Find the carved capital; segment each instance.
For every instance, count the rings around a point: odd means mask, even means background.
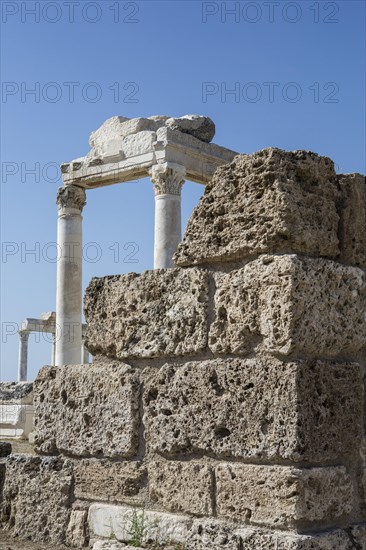
[[[155,195],[169,194],[176,195],[180,195],[182,187],[186,178],[186,171],[183,166],[171,163],[155,164],[149,171],[151,180],[154,186]]]
[[[84,188],[74,185],[67,185],[58,189],[57,198],[57,205],[59,209],[68,208],[73,208],[82,211],[82,210],[86,203],[86,194]]]

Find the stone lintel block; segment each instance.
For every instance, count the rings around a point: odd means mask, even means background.
[[[6,475],[3,493],[3,520],[8,526],[13,528],[14,537],[45,543],[64,543],[71,510],[72,486],[72,464],[58,457],[39,457],[28,455],[13,455],[7,458]]]
[[[182,266],[223,262],[239,261],[256,254],[286,252],[298,253],[333,258],[339,254],[338,239],[337,235],[339,219],[336,206],[338,190],[333,162],[328,158],[306,151],[289,152],[274,148],[268,148],[250,155],[237,155],[230,164],[218,168],[211,182],[207,185],[204,195],[189,220],[183,240],[179,246],[175,258],[176,264]]]
[[[359,268],[345,266],[330,260],[305,258],[294,255],[264,256],[249,263],[245,267],[227,274],[216,275],[215,311],[217,315],[210,329],[209,345],[214,353],[234,353],[245,354],[254,348],[268,352],[286,355],[295,354],[322,357],[332,357],[356,354],[366,346],[366,273]]]
[[[125,275],[92,279],[85,293],[85,312],[88,323],[86,338],[86,345],[91,353],[121,359],[131,357],[145,358],[196,353],[205,349],[207,344],[207,331],[208,276],[205,271],[194,269],[157,269],[140,274],[132,273]]]
[[[127,365],[119,363],[100,364],[96,362],[90,365],[70,365],[59,367],[42,367],[34,384],[35,400],[35,446],[37,451],[44,454],[50,454],[60,452],[69,455],[84,457],[130,457],[136,454],[138,446],[139,418],[139,379],[135,371]]]
[[[146,369],[143,375],[145,379],[144,403],[145,413],[144,419],[147,449],[168,457],[183,455],[208,454],[221,458],[230,457],[252,459],[299,461],[313,463],[337,462],[357,455],[363,432],[363,381],[361,365],[350,363],[341,364],[316,361],[311,362],[301,361],[286,363],[272,357],[259,357],[247,359],[217,359],[200,362],[189,362],[181,366],[167,364],[159,369]]]
[[[244,523],[281,528],[294,528],[321,522],[323,526],[336,523],[340,519],[346,518],[351,514],[353,507],[353,487],[351,477],[343,466],[305,469],[300,469],[284,466],[270,466],[235,464],[219,464],[216,468],[217,502],[217,516],[233,520],[238,520]]]
[[[208,465],[193,461],[184,462],[156,461],[151,461],[148,468],[149,476],[149,496],[151,501],[165,511],[179,513],[187,513],[197,515],[208,516],[213,514],[212,492],[213,488],[213,481],[212,468]]]
[[[185,550],[357,550],[354,541],[360,545],[358,550],[364,550],[361,537],[363,533],[356,525],[351,534],[344,530],[339,529],[315,534],[301,535],[294,532],[286,532],[278,530],[265,530],[253,528],[240,528],[230,523],[213,519],[198,519],[194,522],[185,546]]]
[[[339,235],[341,252],[340,259],[344,263],[366,268],[366,182],[365,176],[355,173],[354,174],[338,175],[338,181],[340,189],[340,207],[341,215]]]
[[[192,524],[192,519],[187,516],[133,508],[129,506],[116,505],[97,503],[92,503],[89,509],[88,516],[88,523],[91,540],[99,538],[110,539],[114,538],[118,542],[128,542],[131,537],[131,522],[134,517],[140,522],[144,513],[144,524],[146,528],[144,538],[144,542],[153,542],[162,544],[185,543]]]
[[[75,484],[74,492],[76,498],[94,501],[121,502],[132,503],[142,501],[144,496],[143,492],[146,485],[147,474],[146,469],[141,461],[128,461],[118,462],[101,459],[81,459],[83,460],[73,460]]]

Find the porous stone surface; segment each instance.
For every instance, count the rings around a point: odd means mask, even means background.
[[[72,485],[72,468],[70,463],[58,457],[38,457],[27,455],[12,455],[7,459],[6,470],[6,477],[3,492],[3,519],[6,524],[13,529],[13,536],[35,541],[48,542],[57,544],[65,542],[66,530],[69,523]]]
[[[364,550],[363,548],[357,549],[348,533],[344,530],[334,530],[329,532],[319,533],[308,535],[300,535],[293,533],[275,532],[262,532],[258,530],[246,529],[241,529],[236,532],[240,536],[241,542],[240,550],[335,550]]]
[[[235,527],[229,523],[227,524],[212,518],[210,519],[195,520],[189,533],[185,546],[185,550],[242,550],[241,537],[235,533]]]
[[[146,484],[146,478],[147,474],[146,469],[141,461],[128,461],[118,462],[100,459],[73,460],[75,482],[74,493],[76,498],[90,500],[114,502],[141,502],[144,498],[144,488]]]
[[[362,550],[366,550],[366,522],[365,524],[352,526],[350,530],[350,537],[352,541],[354,544],[354,548]]]
[[[207,185],[204,195],[189,220],[183,241],[179,246],[175,258],[176,265],[190,265],[241,260],[251,255],[273,252],[297,252],[315,256],[336,257],[339,252],[337,232],[339,219],[336,207],[338,189],[333,162],[328,158],[305,151],[288,152],[273,148],[268,148],[250,155],[238,155],[231,163],[218,168],[211,182]]]
[[[0,402],[17,401],[28,404],[32,402],[33,382],[0,382]]]
[[[304,469],[282,466],[267,466],[243,464],[231,464],[227,463],[216,466],[217,502],[217,510],[218,516],[253,524],[277,527],[294,527],[305,522],[322,522],[326,524],[344,516],[349,516],[352,510],[353,487],[351,478],[344,467],[335,467]]]
[[[86,336],[86,346],[93,355],[99,354],[114,358],[143,357],[159,357],[165,355],[182,355],[203,350],[207,344],[207,330],[208,277],[206,272],[198,269],[160,269],[140,274],[132,273],[125,275],[92,279],[86,291],[85,300],[85,314],[88,321]]]
[[[209,345],[214,353],[247,353],[254,348],[286,355],[297,353],[318,357],[334,357],[346,354],[356,354],[366,346],[366,276],[364,271],[358,268],[345,266],[330,260],[305,258],[294,255],[275,256],[265,255],[249,263],[241,269],[216,277],[217,289],[215,296],[215,306],[216,318],[210,329]]]
[[[219,457],[228,457],[317,462],[324,463],[355,456],[362,437],[363,385],[362,370],[359,364],[297,361],[286,363],[272,357],[257,357],[249,359],[220,359],[197,362],[188,362],[181,366],[166,364],[162,368],[145,372],[144,411],[145,436],[148,449],[166,456],[193,455],[197,453],[213,454]]]
[[[34,384],[35,400],[35,447],[38,452],[48,454],[59,452],[77,456],[130,457],[136,453],[138,444],[139,418],[139,384],[138,375],[127,365],[115,363],[100,364],[96,362],[90,365],[70,365],[59,367],[45,367],[40,370]]]
[[[143,511],[135,508],[121,505],[117,506],[108,504],[94,503],[89,507],[88,520],[89,530],[91,539],[102,538],[109,539],[113,538],[120,542],[128,542],[131,538],[131,522],[134,516],[141,522],[141,514],[144,514],[144,523],[145,529],[144,538],[144,542],[154,541],[161,544],[172,543],[185,543],[192,524],[192,519],[187,516],[179,515],[147,510]]]
[[[359,531],[356,532],[356,537],[352,538],[352,534],[340,529],[326,532],[306,535],[300,535],[295,532],[271,531],[252,528],[239,528],[235,525],[230,523],[212,519],[195,520],[185,545],[185,550],[300,550],[364,550],[360,538],[356,538]],[[362,545],[358,548],[355,542]]]
[[[149,475],[149,496],[152,502],[158,505],[161,509],[172,512],[179,513],[188,513],[196,515],[209,516],[213,514],[213,505],[212,500],[213,482],[212,467],[195,461],[184,462],[156,461],[150,461],[148,469]]]
[[[181,117],[177,118],[172,117],[167,120],[165,124],[174,130],[178,130],[184,133],[189,134],[196,138],[208,143],[211,142],[215,134],[215,125],[213,121],[208,117],[197,115],[186,115]]]
[[[68,546],[79,549],[87,546],[87,535],[86,531],[87,519],[87,511],[83,510],[71,510],[70,518],[66,533],[66,542]]]
[[[341,245],[341,250],[340,259],[344,263],[366,268],[366,183],[365,176],[355,173],[346,175],[339,175],[338,179],[340,190],[340,206],[341,216],[339,234]]]

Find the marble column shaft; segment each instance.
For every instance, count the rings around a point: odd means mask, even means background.
[[[56,317],[58,328],[56,344],[55,363],[57,367],[66,364],[81,364],[82,336],[82,217],[81,213],[86,202],[86,194],[83,188],[73,185],[69,185],[59,189],[57,197],[58,213],[58,232],[57,237],[59,256],[57,266],[57,280]]]
[[[155,217],[154,240],[154,269],[174,267],[172,258],[181,239],[181,190],[185,181],[186,173],[185,167],[171,163],[165,163],[153,166],[150,171],[151,180],[154,186],[155,200]]]

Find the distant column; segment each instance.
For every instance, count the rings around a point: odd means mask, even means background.
[[[85,190],[78,186],[70,185],[59,188],[57,197],[58,213],[58,233],[57,237],[59,256],[57,266],[56,329],[59,333],[56,343],[56,354],[55,363],[57,367],[66,364],[81,364],[82,330],[82,210],[86,203],[86,197]]]
[[[29,332],[20,330],[19,333],[20,340],[19,345],[18,371],[18,381],[27,381],[28,355],[28,346]]]
[[[154,186],[155,198],[155,218],[154,241],[154,268],[168,268],[174,266],[172,258],[181,239],[181,190],[186,178],[186,172],[185,167],[172,163],[165,163],[153,166],[150,171],[151,180]]]
[[[51,365],[54,366],[55,366],[56,354],[56,336],[54,333],[52,336],[52,348]]]

